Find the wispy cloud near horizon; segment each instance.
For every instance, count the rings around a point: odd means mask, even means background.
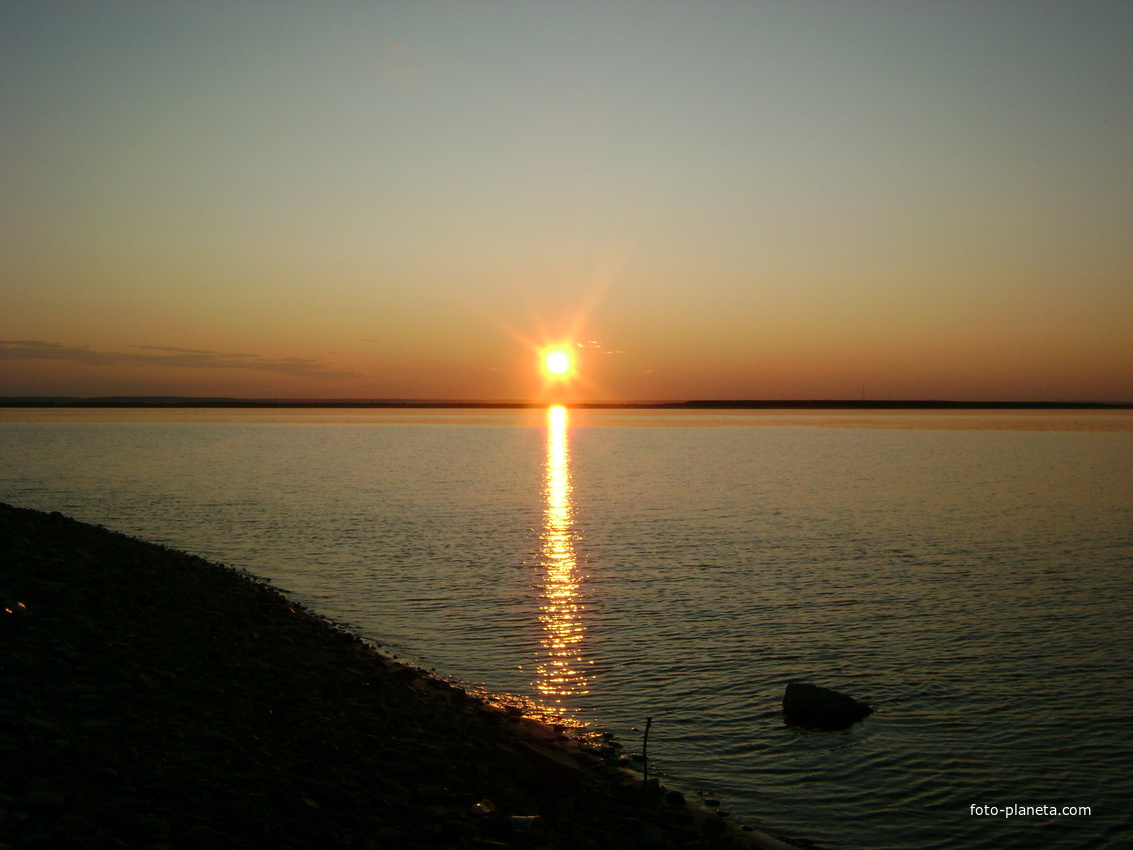
[[[257,354],[220,352],[200,349],[136,345],[127,347],[134,351],[98,351],[85,346],[72,346],[36,340],[0,340],[0,360],[58,360],[94,366],[132,366],[143,367],[247,370],[321,379],[363,377],[360,373],[335,369],[312,358],[268,358]]]

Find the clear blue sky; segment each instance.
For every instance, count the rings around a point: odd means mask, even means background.
[[[1121,2],[859,2],[545,3],[530,2],[238,3],[0,2],[0,394],[169,394],[441,398],[810,398],[1133,399],[1133,4]],[[576,354],[574,377],[547,385],[536,352],[557,343]]]

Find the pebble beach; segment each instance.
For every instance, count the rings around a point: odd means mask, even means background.
[[[234,569],[64,517],[0,504],[0,848],[349,848],[357,850],[388,848],[787,848],[781,840],[743,828],[708,809],[687,804],[681,794],[622,769],[614,740],[575,738],[396,661],[350,632],[304,609],[270,586]]]

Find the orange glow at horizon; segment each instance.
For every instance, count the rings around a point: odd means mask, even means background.
[[[436,16],[411,3],[297,4],[149,4],[122,27],[117,3],[83,3],[83,15],[61,16],[53,3],[0,3],[0,38],[6,37],[0,217],[0,399],[156,398],[488,402],[556,404],[761,400],[1133,403],[1133,260],[1129,90],[1133,4],[936,3],[931,24],[873,3],[845,4],[834,25],[797,3],[526,4],[522,14],[487,16],[477,3],[450,3]],[[217,42],[217,28],[229,26],[239,40]],[[813,57],[837,57],[838,75]],[[255,92],[255,110],[236,94]]]

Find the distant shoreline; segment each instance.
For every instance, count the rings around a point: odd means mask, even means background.
[[[540,409],[557,402],[483,401],[327,399],[259,399],[168,397],[0,397],[0,408],[146,408],[175,409],[198,408],[221,409]],[[689,400],[683,401],[608,402],[561,402],[564,406],[576,409],[654,410],[1016,410],[1133,410],[1132,402],[1073,402],[909,400]]]

